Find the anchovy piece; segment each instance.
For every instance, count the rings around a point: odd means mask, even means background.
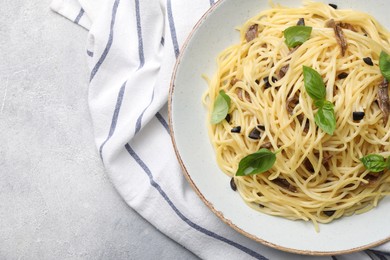
[[[308,158],[306,158],[304,162],[303,163],[303,164],[307,171],[311,172],[309,173],[314,173],[315,171],[315,170],[312,164]]]
[[[270,142],[266,142],[264,143],[259,147],[261,148],[265,148],[270,149],[272,147],[272,143]]]
[[[236,92],[237,96],[240,100],[245,102],[246,101],[251,102],[251,98],[249,93],[244,90],[240,88],[237,88]]]
[[[325,152],[324,153],[322,163],[324,166],[327,162],[328,164],[328,161],[334,156]]]
[[[295,187],[289,183],[286,179],[278,178],[277,178],[273,180],[274,183],[282,188],[290,191],[296,193],[297,191],[296,187]]]
[[[239,81],[241,80],[238,80],[238,79],[234,77],[234,78],[231,79],[230,84],[232,86],[233,86]]]
[[[388,81],[384,78],[379,86],[378,93],[378,104],[383,114],[383,118],[384,124],[385,126],[387,122],[389,117],[390,108],[390,104],[388,90]]]
[[[282,66],[284,67],[281,67],[278,73],[279,78],[283,78],[286,74],[289,68],[289,64],[286,65]]]
[[[291,97],[287,100],[286,107],[286,108],[290,115],[294,114],[293,113],[293,111],[295,107],[299,102],[299,97],[297,93],[292,97]]]
[[[357,32],[357,31],[354,26],[348,23],[340,23],[340,27],[344,29],[347,29],[352,31]]]
[[[374,187],[376,186],[378,181],[383,174],[383,170],[382,172],[376,173],[374,174],[370,173],[365,176],[364,179],[368,181],[368,183],[361,183],[362,186],[367,187]]]
[[[291,97],[287,100],[286,107],[287,110],[290,115],[293,115],[294,113],[294,109],[299,103],[299,94],[297,93],[292,97]],[[297,114],[297,118],[301,125],[302,125],[304,119],[304,115],[303,114],[299,114],[298,116]],[[303,130],[307,133],[309,129],[310,125],[309,121],[307,119]]]
[[[251,25],[246,33],[245,37],[247,41],[248,42],[249,42],[256,38],[257,37],[258,29],[258,24],[254,24],[252,25]]]
[[[338,43],[341,48],[341,52],[342,56],[344,56],[347,48],[347,43],[342,29],[339,23],[337,23],[332,19],[330,19],[326,24],[327,27],[333,28],[336,38],[336,39]]]

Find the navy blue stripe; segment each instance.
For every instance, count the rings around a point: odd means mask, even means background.
[[[214,3],[214,0],[210,0],[210,5],[211,7]]]
[[[135,152],[130,146],[129,144],[126,144],[125,147],[128,152],[131,156],[138,164],[142,168],[149,178],[151,184],[159,193],[168,204],[175,213],[177,215],[181,218],[180,219],[196,230],[206,235],[226,243],[258,259],[266,260],[267,258],[248,248],[235,242],[228,239],[217,234],[198,225],[194,223],[181,213],[158,183],[154,180],[153,175],[149,168],[147,166],[142,160]]]
[[[87,54],[89,57],[93,57],[94,53],[91,51],[87,50]]]
[[[101,56],[98,61],[95,65],[91,72],[90,79],[91,82],[98,71],[100,67],[104,61],[112,45],[113,40],[114,28],[117,10],[119,3],[120,0],[115,0],[112,11],[112,15],[111,20],[110,29],[108,41],[104,50]]]
[[[150,106],[154,98],[154,91],[153,89],[152,96],[150,102],[147,107],[146,106],[144,110],[143,110],[141,114],[137,119],[136,123],[135,134],[137,134],[141,128],[142,124],[141,126],[143,116],[148,107]]]
[[[83,10],[85,9],[81,8],[78,15],[77,16],[74,21],[74,23],[78,24],[85,11]]]
[[[155,116],[156,116],[156,117],[164,127],[167,131],[169,135],[170,131],[168,124],[161,114],[158,111]]]
[[[101,145],[99,149],[99,153],[101,158],[102,158],[102,154],[103,148],[107,142],[112,136],[114,132],[116,127],[119,114],[122,103],[126,85],[127,81],[125,82],[124,82],[120,89],[118,94],[115,108],[111,123],[110,130],[108,135],[106,139]]]
[[[375,253],[379,253],[383,255],[390,256],[390,253],[386,252],[378,251],[379,250],[377,250],[370,249],[366,251],[370,251]]]
[[[167,0],[167,4],[168,20],[170,28],[171,36],[173,45],[176,58],[178,57],[179,53],[179,47],[177,39],[176,31],[173,16],[172,11],[171,0]]]
[[[367,251],[363,251],[370,257],[371,260],[377,260],[370,254],[372,254],[369,250],[365,250]]]
[[[145,61],[144,57],[143,44],[142,33],[141,24],[140,9],[139,4],[139,0],[135,0],[136,17],[137,27],[138,41],[139,57],[140,63],[138,69],[142,68],[144,65]]]
[[[375,251],[370,251],[381,260],[387,260],[387,257],[383,254],[381,252]]]

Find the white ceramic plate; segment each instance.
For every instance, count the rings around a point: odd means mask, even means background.
[[[214,153],[208,137],[206,122],[206,110],[202,104],[201,97],[208,85],[200,75],[204,74],[212,76],[216,69],[215,59],[222,50],[239,40],[239,33],[233,29],[243,24],[246,20],[262,10],[270,8],[267,0],[221,0],[204,15],[195,27],[182,50],[173,75],[169,101],[171,135],[178,158],[190,183],[201,198],[211,209],[222,220],[241,233],[264,244],[286,251],[304,254],[326,255],[352,252],[375,246],[390,240],[390,198],[386,198],[380,202],[379,206],[367,213],[343,218],[332,223],[320,225],[320,232],[316,233],[311,222],[293,221],[271,216],[254,211],[244,203],[237,192],[232,192],[229,183],[230,179],[217,166]],[[331,3],[337,4],[340,9],[351,8],[369,13],[378,19],[386,28],[390,29],[390,21],[387,17],[390,4],[389,0],[332,0]],[[301,6],[303,2],[296,0],[274,0],[274,3],[279,3],[286,6]]]

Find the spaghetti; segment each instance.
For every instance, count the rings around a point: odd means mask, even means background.
[[[378,89],[384,79],[378,66],[380,51],[390,51],[390,33],[368,14],[350,10],[338,10],[331,6],[322,3],[306,2],[302,8],[291,8],[276,6],[262,12],[247,21],[240,30],[240,42],[225,49],[217,58],[217,73],[209,81],[209,87],[202,99],[209,112],[209,122],[212,116],[214,104],[221,90],[231,99],[227,117],[219,123],[208,123],[210,139],[214,148],[218,165],[232,179],[231,184],[249,206],[261,212],[294,220],[312,221],[318,230],[318,223],[328,223],[340,217],[366,212],[377,205],[380,199],[390,194],[390,175],[385,171],[374,173],[364,167],[360,159],[369,154],[376,154],[385,157],[390,157],[390,125],[378,101]],[[305,89],[302,67],[307,66],[317,71],[323,80],[326,90],[326,100],[333,104],[336,121],[336,126],[331,136],[317,126],[314,120],[317,108]],[[263,148],[276,153],[276,161],[270,169],[262,173],[242,176],[236,175],[241,159]],[[287,28],[299,25],[312,27],[310,38],[295,47],[288,47],[283,33]]]

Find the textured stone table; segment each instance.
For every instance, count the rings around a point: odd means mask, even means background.
[[[85,47],[87,31],[49,10],[50,0],[29,1],[17,0],[3,0],[0,15],[0,158],[0,259],[196,259],[194,255],[159,232],[124,203],[107,178],[96,150],[87,103],[87,94],[88,74],[85,55]]]

